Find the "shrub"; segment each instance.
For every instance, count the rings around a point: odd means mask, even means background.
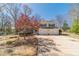
[[[13,42],[14,41],[7,41],[6,44],[11,45]]]
[[[14,46],[19,46],[27,44],[28,43],[24,40],[14,40],[16,41],[12,43],[13,46],[16,47]]]
[[[79,33],[79,25],[77,20],[74,20],[70,29],[70,32],[75,33]]]
[[[17,48],[16,48],[13,53],[13,55],[26,56],[35,56],[36,54],[36,48],[32,46],[21,46]]]
[[[6,52],[9,53],[13,52],[13,50],[11,49],[7,49]]]
[[[64,21],[62,29],[65,31],[69,29],[68,25],[66,21]]]

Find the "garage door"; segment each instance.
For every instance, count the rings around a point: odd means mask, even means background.
[[[48,35],[55,34],[59,34],[59,30],[57,29],[39,29],[39,34],[50,34]]]

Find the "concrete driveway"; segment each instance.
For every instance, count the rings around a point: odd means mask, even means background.
[[[64,36],[54,35],[36,35],[37,38],[44,38],[42,39],[46,40],[44,39],[53,40],[56,45],[54,50],[54,48],[49,48],[50,52],[45,52],[48,53],[49,57],[51,54],[53,57],[53,55],[66,56],[75,56],[79,55],[79,42],[77,41],[76,40],[79,40],[79,39],[77,39],[75,40],[75,39],[68,36]],[[44,55],[45,53],[42,54],[42,53],[39,54],[38,52],[38,55]],[[50,46],[53,47],[53,45]],[[52,41],[52,43],[53,43],[53,42]]]

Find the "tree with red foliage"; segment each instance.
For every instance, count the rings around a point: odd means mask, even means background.
[[[31,21],[31,25],[35,31],[38,31],[40,26],[39,27],[39,23],[34,16],[32,16]]]
[[[21,14],[21,15],[17,21],[16,22],[16,27],[17,31],[20,31],[28,27],[30,27],[29,23],[30,21],[28,16],[23,14]]]
[[[34,16],[31,18],[24,14],[21,14],[21,15],[17,21],[16,22],[16,27],[17,31],[22,31],[27,29],[31,29],[37,31],[39,30],[39,23],[36,21]]]

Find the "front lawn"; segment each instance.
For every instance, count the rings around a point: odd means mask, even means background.
[[[19,37],[20,36],[14,35],[10,35],[6,36],[0,37],[0,55],[3,55],[1,56],[6,55],[4,56],[9,55],[15,55],[28,56],[33,56],[37,54],[37,45],[35,45],[37,40],[36,37],[32,36],[27,36],[25,40],[24,39],[23,37]],[[18,40],[18,36],[19,38]],[[3,38],[4,38],[4,39],[3,40]]]

